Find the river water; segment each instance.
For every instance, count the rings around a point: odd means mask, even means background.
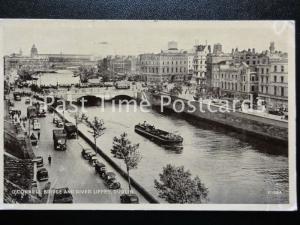
[[[91,119],[96,116],[104,120],[106,129],[104,133],[97,141],[99,147],[109,155],[112,144],[113,136],[118,136],[123,132],[128,133],[129,139],[134,143],[139,143],[142,159],[136,170],[132,170],[133,177],[153,195],[158,196],[158,194],[154,187],[154,179],[158,179],[163,167],[168,164],[172,164],[178,166],[183,166],[191,172],[193,176],[198,176],[208,189],[209,193],[209,203],[246,203],[250,204],[269,203],[288,203],[288,164],[287,147],[280,146],[250,138],[245,135],[205,122],[197,121],[185,118],[175,113],[160,113],[152,108],[147,112],[143,112],[138,108],[134,113],[134,105],[130,105],[128,112],[125,105],[121,105],[121,112],[112,112],[112,104],[105,102],[104,113],[102,108],[94,106],[86,108],[87,114]],[[172,151],[159,146],[134,132],[134,124],[145,121],[165,130],[180,134],[184,139],[182,151]],[[121,166],[123,162],[116,159]]]
[[[131,105],[128,112],[125,105],[121,105],[121,112],[112,112],[112,105],[109,103],[105,103],[104,113],[100,107],[91,107],[87,108],[89,118],[96,116],[104,120],[106,128],[104,135],[97,140],[99,147],[109,154],[112,147],[113,136],[117,136],[124,132],[128,133],[129,139],[134,143],[140,143],[140,151],[143,157],[137,169],[132,171],[132,175],[148,190],[157,197],[157,193],[154,187],[154,179],[158,179],[163,167],[168,164],[172,164],[178,166],[183,166],[191,172],[193,176],[198,175],[201,180],[209,190],[209,203],[286,203],[288,200],[288,160],[285,147],[274,145],[254,139],[250,139],[241,134],[224,129],[208,123],[197,121],[190,121],[175,113],[159,113],[158,111],[151,109],[147,112],[138,111],[134,112],[134,105]],[[134,124],[145,121],[165,130],[177,133],[183,136],[184,140],[182,151],[172,151],[159,146],[134,132]]]

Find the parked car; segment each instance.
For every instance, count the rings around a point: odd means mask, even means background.
[[[58,120],[56,124],[56,127],[59,128],[63,128],[63,126],[64,126],[62,121],[60,120]]]
[[[88,148],[84,149],[82,149],[81,154],[84,159],[88,159],[87,156],[87,154],[93,152],[93,150]]]
[[[40,130],[40,124],[37,119],[34,119],[33,122],[33,130]]]
[[[40,181],[47,181],[49,177],[48,176],[48,172],[46,168],[42,168],[38,170],[37,173],[37,180]]]
[[[115,173],[111,172],[107,172],[106,174],[105,172],[104,178],[104,182],[106,186],[110,189],[115,189],[113,190],[119,189],[121,188],[121,184],[118,182],[117,182]]]
[[[53,118],[53,123],[56,124],[57,124],[58,120],[57,118]]]
[[[92,152],[88,152],[86,155],[86,159],[89,160],[93,157],[97,156],[96,155],[96,154],[93,150]]]
[[[73,203],[73,197],[71,193],[70,192],[68,187],[64,187],[66,188],[61,188],[55,189],[54,197],[53,202],[54,203]]]
[[[31,185],[32,189],[34,187],[37,187],[37,182],[34,180],[32,180]]]
[[[37,163],[37,167],[42,167],[43,165],[43,157],[41,156],[37,156],[35,160],[36,160]]]
[[[25,104],[30,104],[30,98],[26,98],[25,100]]]
[[[38,140],[35,134],[33,132],[30,136],[30,139],[32,146],[36,146],[38,142]]]
[[[120,197],[121,203],[128,203],[137,204],[139,203],[139,199],[137,195],[135,194],[122,194]]]
[[[89,162],[92,166],[96,166],[94,165],[98,162],[98,158],[95,156],[93,156],[89,158]]]
[[[96,174],[97,172],[100,176],[100,177],[104,176],[104,175],[106,172],[106,166],[102,163],[98,161],[98,162],[95,163],[95,168]]]

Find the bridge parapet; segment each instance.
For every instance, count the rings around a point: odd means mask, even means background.
[[[117,96],[122,96],[120,95],[128,96],[132,98],[137,98],[139,90],[135,89],[122,89],[108,88],[110,89],[102,88],[75,88],[77,89],[63,90],[58,90],[53,94],[57,97],[61,97],[60,98],[66,99],[69,101],[73,101],[85,96],[93,96],[104,99],[105,100],[110,100],[116,97]]]

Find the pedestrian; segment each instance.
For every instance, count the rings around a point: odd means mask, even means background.
[[[40,131],[38,131],[38,140],[40,140]]]
[[[52,159],[50,154],[48,157],[48,161],[49,165],[51,165],[51,161]]]

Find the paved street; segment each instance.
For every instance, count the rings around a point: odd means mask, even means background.
[[[67,141],[67,151],[58,151],[54,150],[52,136],[52,130],[55,126],[52,122],[54,115],[48,113],[46,118],[39,118],[40,126],[41,124],[40,140],[37,147],[33,147],[36,156],[42,156],[44,160],[44,167],[49,171],[49,179],[52,183],[51,188],[56,188],[69,187],[69,189],[78,192],[73,194],[74,202],[77,203],[120,203],[120,194],[107,189],[101,178],[95,172],[94,167],[91,166],[88,161],[84,160],[81,156],[81,152],[82,146],[89,147],[82,139],[77,140],[73,139]],[[120,176],[118,174],[112,167],[99,156],[100,161],[104,163],[107,167],[107,171],[115,172],[117,176],[117,180],[121,183],[121,187],[125,190],[128,189],[127,181]],[[15,108],[22,110],[22,116],[26,116],[26,109],[28,105],[25,105],[25,98],[23,97],[21,102],[15,102]],[[140,202],[146,203],[147,201],[138,193]],[[47,159],[50,154],[52,158],[52,162],[49,166],[48,159]],[[48,202],[51,202],[53,196],[50,195]],[[47,182],[41,182],[40,185],[42,186]],[[133,190],[136,194],[136,190]]]

